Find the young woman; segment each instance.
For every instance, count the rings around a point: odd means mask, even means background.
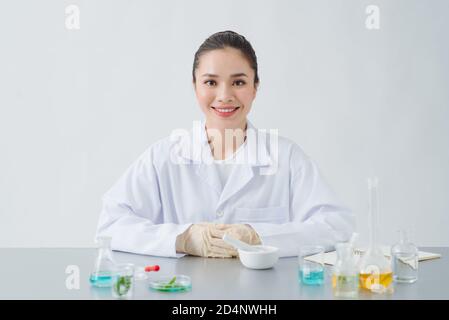
[[[348,240],[354,229],[354,217],[350,211],[343,207],[321,176],[316,165],[297,144],[272,132],[257,130],[247,119],[257,92],[259,83],[257,59],[251,44],[241,35],[231,31],[214,33],[199,48],[194,57],[193,70],[193,85],[199,105],[206,119],[187,135],[171,136],[156,142],[145,151],[103,197],[103,206],[97,230],[97,236],[112,236],[112,249],[143,254],[171,257],[180,257],[186,254],[207,257],[235,257],[238,253],[221,239],[225,233],[251,244],[264,244],[279,247],[281,256],[296,256],[300,246],[307,244],[319,244],[331,249],[336,242]]]

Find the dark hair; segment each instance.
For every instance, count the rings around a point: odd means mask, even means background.
[[[218,49],[223,49],[227,47],[234,48],[240,50],[247,59],[255,73],[254,81],[255,85],[259,83],[258,71],[257,58],[254,50],[251,45],[245,37],[235,32],[227,30],[227,31],[217,32],[206,39],[201,45],[195,54],[194,59],[192,74],[193,78],[193,82],[196,82],[195,71],[197,68],[199,63],[199,59],[201,55],[207,52]]]

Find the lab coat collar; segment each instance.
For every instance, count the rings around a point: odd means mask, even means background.
[[[258,130],[253,126],[251,122],[247,121],[247,136],[245,144],[242,149],[237,152],[235,156],[235,163],[237,164],[228,179],[226,185],[223,185],[215,167],[211,165],[214,161],[213,156],[208,141],[205,125],[205,121],[195,122],[192,130],[180,140],[180,144],[182,163],[187,165],[192,164],[196,165],[195,171],[197,175],[212,187],[218,193],[219,197],[216,209],[220,210],[225,203],[244,188],[253,178],[256,172],[255,167],[270,166],[274,163],[275,157],[271,157],[267,149],[268,143],[272,142],[269,135],[262,130]],[[259,168],[261,172],[267,168]],[[276,146],[273,152],[277,151]]]
[[[269,141],[269,136],[264,131],[256,129],[252,123],[247,119],[247,136],[245,144],[243,147],[244,149],[238,152],[235,159],[237,163],[253,166],[268,166],[273,164],[273,160],[268,151],[267,144]],[[210,164],[214,161],[209,144],[204,120],[202,121],[194,121],[193,126],[189,133],[180,139],[180,151],[179,156],[194,163],[201,163]]]

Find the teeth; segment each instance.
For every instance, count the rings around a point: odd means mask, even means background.
[[[220,112],[226,113],[233,112],[236,108],[232,109],[215,109],[218,110]]]

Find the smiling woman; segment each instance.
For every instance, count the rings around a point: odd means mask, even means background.
[[[243,128],[247,115],[251,108],[252,103],[256,95],[257,85],[253,83],[253,76],[254,72],[250,67],[248,62],[237,49],[228,48],[208,52],[203,55],[196,71],[199,75],[198,80],[194,82],[194,86],[197,98],[202,110],[206,113],[206,117],[208,124],[217,126],[220,128]],[[234,116],[230,117],[225,112],[233,113]],[[214,109],[215,113],[209,113],[210,109]],[[223,122],[223,116],[227,118]]]
[[[206,126],[208,134],[212,141],[212,149],[222,151],[218,155],[214,153],[215,159],[220,160],[234,153],[243,142],[242,138],[232,146],[226,146],[224,139],[226,129],[238,129],[245,130],[247,116],[250,111],[257,92],[259,83],[257,57],[251,45],[243,36],[231,31],[217,33],[206,39],[195,54],[192,73],[194,87],[197,99],[202,110],[206,117]]]
[[[97,236],[112,236],[112,249],[152,255],[179,257],[188,254],[197,256],[229,258],[237,256],[237,251],[222,239],[225,234],[252,245],[259,244],[278,247],[280,256],[296,256],[300,246],[310,244],[332,248],[335,243],[349,239],[354,229],[354,215],[342,205],[321,176],[316,164],[292,140],[257,130],[247,119],[259,86],[258,68],[256,54],[246,38],[232,31],[217,32],[206,39],[195,54],[192,73],[192,81],[198,104],[205,116],[199,130],[192,130],[185,139],[175,139],[171,136],[154,143],[136,160],[119,180],[103,197],[103,208],[97,230]],[[172,161],[179,158],[185,161]]]

